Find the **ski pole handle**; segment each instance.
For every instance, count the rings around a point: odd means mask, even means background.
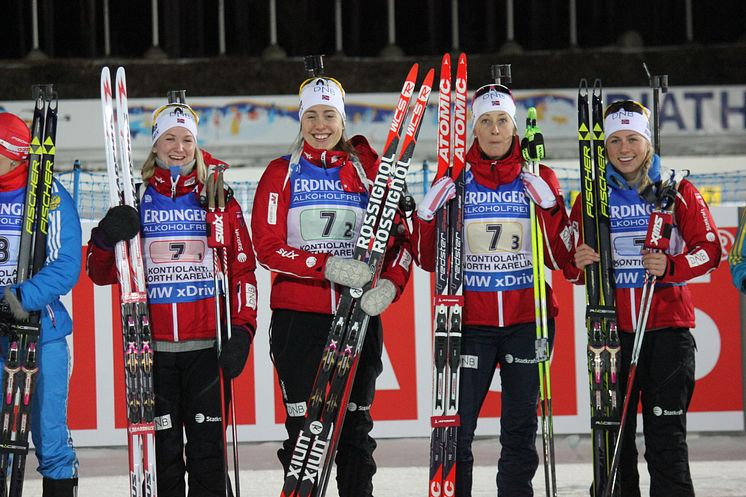
[[[304,56],[304,65],[307,77],[310,78],[321,76],[324,74],[324,65],[323,54],[319,55],[310,55]]]
[[[669,247],[672,230],[672,226],[673,218],[671,212],[666,212],[652,211],[645,242],[644,247],[651,250],[664,251]]]
[[[535,107],[529,107],[526,122],[526,129],[524,137],[521,143],[521,150],[523,158],[527,161],[532,162],[537,162],[541,160],[545,157],[545,151],[543,135],[537,124],[537,112]]]
[[[653,141],[655,153],[660,156],[660,94],[668,91],[668,75],[651,75],[645,62],[643,62],[643,66],[648,77],[650,86],[653,90]]]
[[[186,104],[186,90],[169,90],[167,93],[167,100],[169,104],[179,103],[182,104]]]

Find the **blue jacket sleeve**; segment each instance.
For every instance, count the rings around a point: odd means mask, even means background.
[[[52,192],[52,199],[48,216],[49,224],[47,239],[47,259],[42,269],[32,277],[19,285],[22,305],[27,311],[37,311],[52,303],[70,291],[78,280],[81,270],[82,248],[82,238],[80,221],[73,200],[63,186],[55,180]]]
[[[746,260],[744,260],[744,250],[746,247],[746,210],[742,214],[733,246],[729,255],[729,264],[734,285],[742,292],[746,294]]]

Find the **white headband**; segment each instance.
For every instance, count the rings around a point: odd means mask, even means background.
[[[152,144],[155,144],[159,137],[170,129],[176,127],[182,127],[188,130],[196,140],[198,136],[198,118],[192,109],[187,104],[169,104],[156,109],[153,114],[152,131]]]
[[[604,133],[607,141],[615,132],[626,130],[633,131],[643,136],[649,142],[651,142],[651,134],[648,125],[648,119],[644,114],[620,109],[619,111],[606,116],[604,120]]]
[[[472,108],[473,119],[472,130],[475,126],[480,116],[488,112],[495,111],[505,111],[511,118],[515,127],[517,127],[515,118],[516,110],[516,106],[513,99],[509,94],[498,91],[494,89],[490,89],[489,91],[473,99]]]
[[[300,92],[300,103],[298,115],[300,119],[307,110],[316,105],[325,105],[330,106],[336,109],[344,122],[346,118],[344,102],[344,91],[338,83],[328,78],[319,77],[312,80],[303,86]]]

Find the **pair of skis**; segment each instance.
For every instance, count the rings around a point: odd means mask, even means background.
[[[225,210],[226,200],[223,174],[226,166],[218,165],[208,178],[207,187],[207,197],[208,207],[206,217],[206,222],[208,229],[208,247],[212,248],[213,256],[214,278],[214,289],[216,313],[216,339],[218,358],[222,350],[223,326],[225,326],[225,336],[229,341],[231,337],[231,325],[230,280],[228,258],[228,247],[231,246],[233,232]],[[231,431],[232,435],[233,461],[236,496],[240,497],[240,488],[237,428],[234,387],[234,378],[229,379]],[[221,397],[221,414],[223,442],[226,496],[230,496],[230,481],[228,467],[227,441],[226,437],[227,419],[223,370],[219,368],[220,389]]]
[[[547,497],[556,497],[557,493],[551,389],[551,379],[550,368],[551,352],[548,323],[544,250],[544,236],[536,204],[529,199],[529,213],[532,249],[532,257],[536,336],[535,348],[539,379],[539,392],[545,487]],[[545,152],[543,135],[537,125],[537,113],[535,107],[530,107],[527,114],[525,136],[521,143],[522,153],[529,173],[540,177],[540,161],[545,157]]]
[[[352,257],[367,263],[373,276],[372,281],[360,289],[347,288],[342,293],[310,395],[304,425],[298,436],[280,497],[322,497],[325,493],[346,410],[348,400],[368,325],[369,318],[358,305],[358,298],[377,283],[400,200],[404,192],[406,177],[429,96],[434,76],[432,68],[425,76],[408,122],[400,153],[397,154],[403,124],[415,86],[418,68],[416,63],[407,76],[397,103],[378,171],[374,180],[364,218]]]
[[[38,344],[41,328],[41,313],[35,310],[26,321],[12,320],[9,327],[9,343],[3,367],[2,392],[3,396],[0,417],[0,490],[4,496],[18,497],[22,496],[26,459],[29,447],[28,438],[31,421],[31,404],[38,368]],[[22,283],[41,270],[45,263],[47,251],[48,219],[52,190],[57,118],[57,95],[51,84],[33,86],[32,92],[35,103],[32,125],[32,135],[29,153],[29,168],[18,252],[16,283]]]
[[[456,437],[460,421],[458,416],[460,349],[463,303],[463,229],[464,173],[466,149],[467,83],[467,58],[463,53],[459,56],[455,84],[455,100],[451,117],[452,102],[451,61],[449,53],[443,56],[440,75],[438,113],[438,135],[437,142],[438,168],[435,181],[445,176],[452,178],[456,188],[456,195],[447,205],[436,213],[436,252],[434,312],[433,377],[431,427],[429,497],[454,495],[456,476]]]
[[[131,240],[118,242],[115,247],[115,259],[120,290],[121,314],[124,351],[125,381],[127,409],[127,429],[130,496],[135,497],[152,497],[157,495],[154,412],[155,398],[153,383],[153,351],[151,347],[151,332],[147,302],[147,294],[141,240],[138,232]],[[119,67],[116,74],[116,86],[112,88],[109,68],[103,67],[100,84],[109,190],[110,206],[127,205],[138,208],[132,175],[131,139],[128,114],[126,80],[124,68]],[[116,92],[116,112],[113,104],[114,92]]]
[[[592,88],[590,107],[588,81],[582,78],[578,94],[578,127],[582,200],[582,225],[584,242],[600,255],[600,263],[589,264],[585,269],[586,306],[586,324],[588,336],[587,354],[590,385],[590,409],[593,456],[593,482],[591,490],[591,497],[601,497],[611,476],[611,463],[620,423],[619,386],[619,377],[621,354],[614,297],[613,263],[610,234],[610,216],[608,188],[606,182],[606,166],[603,121],[603,93],[601,81],[596,79]]]

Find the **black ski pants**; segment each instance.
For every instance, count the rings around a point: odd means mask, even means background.
[[[185,493],[185,473],[188,474],[189,497],[226,497],[223,443],[223,429],[220,404],[220,388],[216,350],[210,348],[201,350],[185,352],[156,352],[154,360],[154,380],[156,396],[155,414],[158,419],[156,437],[157,484],[159,495],[171,497],[183,497]],[[184,431],[187,441],[184,446]],[[226,404],[230,400],[226,394]]]
[[[283,310],[275,310],[272,317],[270,337],[270,349],[279,380],[287,413],[285,423],[288,437],[278,451],[278,457],[286,474],[287,473],[296,439],[304,424],[307,403],[327,340],[333,316],[322,314]],[[371,497],[373,493],[372,478],[376,471],[376,465],[372,455],[377,445],[369,434],[373,426],[370,410],[375,392],[375,382],[382,370],[382,331],[379,318],[371,318],[350,396],[350,400],[342,430],[335,460],[337,467],[337,483],[340,497]]]
[[[471,497],[473,462],[472,444],[478,416],[492,381],[498,363],[502,388],[500,424],[500,437],[501,449],[496,480],[498,496],[511,497],[533,496],[532,479],[538,467],[538,455],[536,449],[537,413],[539,390],[538,366],[535,349],[536,329],[532,322],[500,328],[477,326],[464,326],[461,345],[461,355],[459,412],[461,423],[457,433],[457,454],[456,497]],[[554,320],[549,320],[550,341],[554,335]]]
[[[646,459],[651,482],[650,497],[693,497],[694,493],[688,459],[688,448],[686,440],[686,416],[694,388],[696,342],[688,329],[671,328],[645,332],[637,367],[636,377],[631,395],[626,426],[620,454],[619,481],[622,497],[640,497],[639,476],[637,468],[638,456],[635,440],[638,404],[642,401],[642,417]],[[626,392],[626,386],[631,359],[634,337],[633,333],[620,333],[622,356],[620,384],[622,395]]]

